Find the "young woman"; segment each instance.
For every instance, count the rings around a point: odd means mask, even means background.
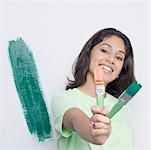
[[[126,35],[117,30],[113,28],[107,28],[97,32],[87,41],[79,55],[73,67],[73,72],[74,80],[67,80],[69,81],[66,87],[66,91],[62,91],[53,96],[51,105],[52,107],[52,113],[53,117],[52,121],[54,128],[56,132],[57,144],[59,150],[133,150],[133,138],[132,131],[130,126],[130,122],[129,113],[127,106],[124,106],[111,120],[106,116],[109,111],[117,101],[117,97],[124,91],[131,82],[135,80],[134,73],[134,67],[133,52],[132,47],[130,41]],[[104,101],[106,107],[102,108],[96,105],[96,98],[94,80],[94,69],[96,66],[101,68],[103,70],[105,85],[106,83],[106,95]]]

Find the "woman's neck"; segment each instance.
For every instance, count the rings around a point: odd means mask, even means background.
[[[82,85],[78,87],[79,90],[87,95],[88,95],[95,98],[96,96],[95,92],[95,88],[93,76],[89,73],[88,72],[85,84]]]

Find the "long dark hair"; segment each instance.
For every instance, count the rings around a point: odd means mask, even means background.
[[[104,29],[99,31],[92,36],[86,43],[82,49],[79,55],[74,63],[72,67],[72,71],[74,79],[75,80],[70,80],[68,77],[68,82],[66,86],[66,90],[76,88],[82,85],[86,82],[86,76],[89,68],[90,60],[90,56],[92,48],[99,43],[106,37],[115,36],[119,37],[124,40],[126,55],[124,62],[123,67],[119,76],[119,78],[117,78],[108,84],[106,88],[106,92],[116,97],[118,97],[127,87],[131,82],[135,80],[134,71],[134,66],[133,51],[130,40],[128,38],[126,35],[116,29],[112,28],[106,28]]]

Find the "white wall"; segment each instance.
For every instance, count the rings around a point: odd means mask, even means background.
[[[149,106],[149,75],[148,71],[149,65],[149,11],[148,2],[101,2],[96,2],[1,2],[0,5],[0,18],[0,28],[2,32],[0,39],[0,117],[0,150],[18,150],[16,149],[25,150],[51,150],[49,149],[56,150],[54,141],[50,141],[43,143],[39,143],[32,137],[28,131],[20,103],[14,84],[7,51],[8,41],[19,37],[23,38],[32,50],[35,58],[39,73],[42,87],[46,98],[47,103],[49,103],[53,94],[57,91],[64,88],[67,76],[71,76],[71,67],[75,59],[79,53],[82,47],[89,38],[93,34],[98,30],[107,27],[114,27],[124,32],[131,40],[134,49],[136,77],[142,83],[143,88],[129,104],[130,110],[132,114],[132,125],[134,129],[135,143],[136,150],[149,150]]]

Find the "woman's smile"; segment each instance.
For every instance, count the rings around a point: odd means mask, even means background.
[[[112,73],[113,72],[113,68],[107,65],[103,64],[99,64],[100,67],[102,68],[103,72],[108,73]]]

